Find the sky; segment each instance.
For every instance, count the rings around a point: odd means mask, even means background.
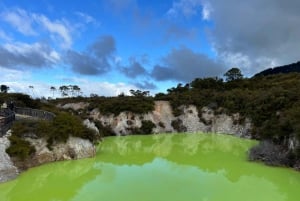
[[[218,0],[77,0],[0,0],[0,83],[10,86],[10,92],[20,92],[29,94],[35,97],[59,97],[61,92],[57,91],[53,93],[50,89],[51,85],[58,89],[61,85],[79,85],[84,97],[94,93],[100,96],[114,96],[123,93],[128,94],[130,89],[150,91],[152,95],[175,86],[179,83],[188,83],[197,78],[222,76],[228,70],[233,67],[238,67],[246,77],[250,77],[254,74],[267,68],[299,61],[300,39],[300,0],[253,0],[249,1],[231,0],[222,1]]]

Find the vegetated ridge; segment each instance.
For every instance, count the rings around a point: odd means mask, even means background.
[[[298,62],[282,66],[271,68],[269,68],[260,72],[260,73],[255,74],[254,77],[261,76],[272,75],[282,73],[283,73],[300,72],[300,61],[298,61]]]

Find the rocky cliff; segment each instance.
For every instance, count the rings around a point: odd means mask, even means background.
[[[10,130],[7,134],[2,137],[0,137],[0,183],[3,182],[13,179],[17,176],[19,172],[17,167],[15,167],[11,159],[5,150],[10,146],[10,142],[7,138],[11,135]]]
[[[34,155],[24,161],[20,161],[17,159],[13,159],[14,163],[20,170],[24,170],[32,167],[51,162],[58,161],[71,160],[91,157],[95,156],[96,152],[96,147],[88,140],[83,139],[75,137],[69,137],[66,143],[58,143],[52,146],[51,151],[47,146],[47,142],[44,138],[38,139],[26,138],[26,140],[30,142],[31,145],[33,145],[36,151]]]
[[[32,156],[23,161],[16,158],[10,158],[4,150],[10,145],[8,138],[10,134],[8,131],[8,134],[0,138],[0,183],[13,179],[17,176],[20,172],[32,167],[51,162],[57,161],[78,159],[91,157],[95,156],[96,152],[96,147],[89,141],[84,139],[73,137],[69,137],[66,143],[60,143],[53,145],[51,151],[47,146],[46,140],[42,138],[38,139],[26,138],[34,147],[36,151]]]
[[[95,121],[101,122],[103,126],[109,126],[116,135],[126,135],[131,134],[135,129],[141,127],[143,121],[151,121],[156,125],[151,132],[156,133],[188,132],[209,132],[229,134],[235,135],[241,137],[250,137],[251,127],[251,123],[249,119],[242,119],[239,114],[228,115],[223,113],[218,114],[213,110],[207,107],[203,107],[199,112],[196,107],[192,105],[188,106],[182,106],[181,111],[182,111],[181,115],[176,117],[174,116],[169,102],[165,101],[156,101],[154,111],[144,114],[135,114],[131,112],[123,112],[116,116],[112,114],[110,115],[103,115],[96,109],[92,110],[89,115]],[[73,109],[76,106],[72,105]]]

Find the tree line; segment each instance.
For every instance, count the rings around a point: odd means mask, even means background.
[[[63,85],[56,88],[55,86],[51,86],[50,89],[50,90],[52,93],[52,97],[56,96],[55,95],[55,92],[59,91],[62,98],[63,97],[74,97],[81,96],[83,93],[78,85]],[[1,93],[8,93],[8,92],[10,89],[11,88],[7,85],[3,84],[1,86],[0,84],[0,89]],[[34,96],[34,86],[32,85],[30,85],[28,86],[31,92],[31,95]]]

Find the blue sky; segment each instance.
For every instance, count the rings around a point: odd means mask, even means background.
[[[230,67],[239,67],[246,76],[250,76],[259,71],[269,67],[295,62],[299,60],[300,36],[300,15],[296,8],[300,7],[299,1],[293,0],[283,4],[281,0],[257,0],[249,1],[230,0],[226,1],[210,0],[87,0],[29,0],[25,1],[9,0],[1,0],[0,5],[0,69],[2,73],[0,83],[8,85],[11,92],[22,92],[31,94],[35,96],[52,96],[50,86],[58,87],[62,85],[78,85],[86,96],[95,93],[100,95],[111,96],[126,93],[131,89],[150,90],[152,94],[163,91],[180,83],[187,83],[198,77],[222,76]],[[35,86],[33,92],[28,86]]]

